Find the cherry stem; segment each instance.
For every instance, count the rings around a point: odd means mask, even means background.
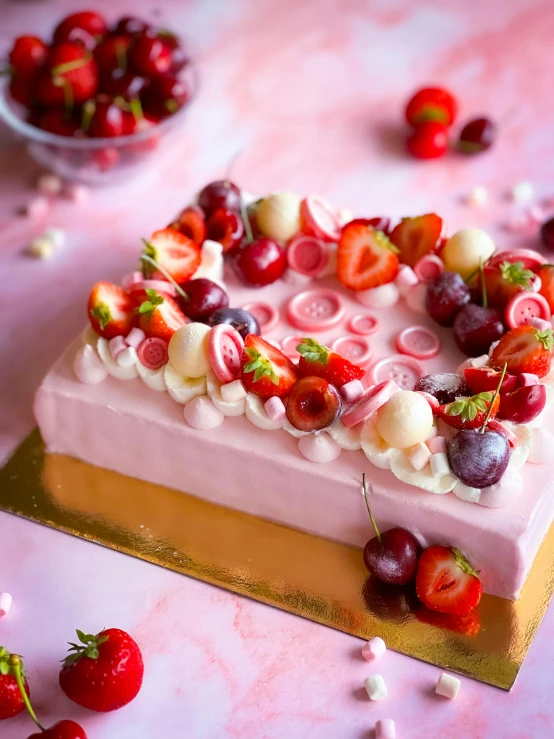
[[[51,71],[52,76],[56,77],[78,69],[88,64],[90,60],[89,58],[82,58],[63,63],[52,68]]]
[[[240,209],[245,228],[247,240],[248,244],[253,242],[253,235],[251,226],[250,221],[248,216],[248,212],[243,200],[242,195],[240,197]]]
[[[21,672],[21,660],[19,656],[20,655],[12,654],[9,659],[10,664],[13,670],[17,684],[19,690],[26,708],[33,721],[42,731],[46,731],[39,721],[31,705],[29,698],[25,689]]]
[[[482,426],[479,433],[484,433],[495,403],[500,391],[507,369],[507,362],[505,362],[504,365],[499,382],[493,396],[489,406],[488,411]]]
[[[482,266],[484,267],[490,260],[495,255],[496,251],[495,251],[481,266],[481,259],[480,261],[480,265],[467,276],[464,281],[468,285],[473,279],[481,270]]]
[[[481,258],[479,261],[479,269],[481,284],[482,298],[482,302],[484,309],[488,308],[488,302],[487,291],[484,276],[484,268],[483,263]]]
[[[154,259],[148,255],[142,254],[141,256],[141,260],[145,260],[155,266],[157,270],[161,272],[166,278],[175,288],[184,300],[188,301],[190,298],[182,289],[178,284],[160,264]],[[147,240],[143,239],[143,241],[148,247],[153,248],[151,244]]]
[[[115,48],[118,68],[124,71],[128,70],[127,69],[127,57],[125,45],[118,41],[115,44]]]
[[[362,475],[362,492],[366,505],[370,519],[378,540],[379,544],[382,544],[382,538],[373,515],[371,509],[369,502],[367,487],[365,472]]]

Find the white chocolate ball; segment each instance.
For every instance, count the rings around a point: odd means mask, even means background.
[[[466,228],[455,233],[447,241],[441,254],[446,270],[458,272],[465,279],[473,272],[479,269],[480,262],[484,264],[492,255],[495,250],[495,245],[491,237],[483,230],[476,228]]]
[[[189,323],[177,330],[171,338],[168,347],[168,355],[170,363],[177,372],[186,377],[195,378],[201,377],[207,374],[211,367],[209,359],[208,346],[208,338],[211,328],[203,323]]]
[[[256,223],[264,235],[279,241],[287,241],[295,235],[300,229],[300,200],[296,194],[283,192],[273,194],[262,200],[256,208]]]
[[[398,391],[387,402],[378,409],[376,416],[376,427],[383,439],[392,447],[401,449],[410,447],[426,440],[432,431],[433,423],[433,414],[429,404],[424,397],[413,391]]]

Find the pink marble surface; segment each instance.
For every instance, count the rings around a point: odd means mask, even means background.
[[[84,301],[94,279],[119,277],[136,257],[140,237],[168,220],[199,185],[221,174],[236,151],[242,151],[232,176],[254,193],[286,188],[303,193],[317,190],[338,205],[350,205],[357,213],[399,216],[437,209],[452,226],[484,225],[503,243],[533,244],[532,237],[508,237],[499,227],[513,212],[505,200],[506,190],[517,181],[529,178],[543,197],[553,195],[552,164],[554,153],[551,61],[554,9],[550,1],[508,0],[502,3],[454,0],[432,3],[342,0],[198,2],[161,2],[160,22],[189,34],[204,82],[173,153],[130,184],[95,192],[89,204],[81,208],[59,201],[44,223],[14,216],[15,209],[29,200],[37,170],[5,130],[0,128],[0,310],[4,324],[0,336],[0,458],[5,458],[33,426],[31,401],[41,376],[84,322]],[[395,717],[398,738],[538,739],[553,736],[554,610],[549,609],[515,689],[509,694],[465,679],[459,699],[452,704],[432,694],[440,670],[389,652],[375,669],[361,661],[359,640],[36,525],[0,513],[1,549],[0,589],[14,594],[11,614],[0,622],[0,642],[26,656],[36,707],[46,724],[65,716],[82,720],[91,739],[172,736],[208,739],[224,737],[371,737],[376,718]],[[89,715],[72,705],[57,688],[57,665],[76,626],[91,631],[112,625],[128,629],[141,642],[147,667],[144,687],[134,704],[110,716]],[[441,161],[421,164],[404,157],[399,126],[402,99],[423,82],[445,83],[459,95],[464,117],[485,111],[501,122],[498,146],[489,154],[472,160],[453,155]],[[46,33],[57,17],[75,7],[75,2],[3,2],[1,6],[0,47],[21,31]],[[62,226],[68,242],[49,262],[32,261],[21,250],[46,225]],[[386,703],[369,703],[361,689],[362,679],[376,669],[386,677],[390,693]],[[460,199],[475,183],[489,187],[492,205],[481,213],[465,208]],[[30,721],[20,718],[2,725],[2,738],[19,739],[31,732]],[[109,10],[110,16],[137,8],[130,0],[95,4]],[[150,18],[157,4],[141,2],[142,13]]]

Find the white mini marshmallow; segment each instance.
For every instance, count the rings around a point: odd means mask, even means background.
[[[283,281],[288,284],[294,286],[304,286],[311,283],[312,279],[309,275],[305,275],[290,268],[287,268],[284,273],[282,277]]]
[[[241,380],[238,379],[221,386],[220,391],[222,399],[227,402],[235,402],[247,397],[247,392]]]
[[[364,686],[370,700],[378,701],[387,697],[388,691],[384,680],[382,676],[378,674],[375,674],[367,677],[364,681]]]
[[[221,425],[224,419],[224,415],[218,410],[207,396],[199,396],[187,403],[184,408],[184,415],[185,419],[190,426],[199,430],[207,430],[215,428]]]
[[[341,386],[340,393],[343,399],[347,403],[352,403],[360,399],[364,393],[364,389],[362,384],[360,380],[354,379]]]
[[[440,676],[435,689],[436,693],[453,701],[457,696],[461,686],[461,681],[457,678],[447,673],[443,672]]]
[[[410,288],[405,297],[407,306],[416,313],[421,314],[426,314],[426,309],[425,305],[426,301],[427,287],[426,283],[418,283],[418,284]]]
[[[38,177],[36,185],[38,191],[42,194],[50,197],[59,195],[61,193],[63,186],[62,180],[56,175],[52,173],[43,173]]]
[[[378,308],[385,308],[394,306],[399,301],[399,293],[398,288],[394,282],[389,282],[374,288],[356,292],[354,296],[358,303],[366,307],[375,309]]]
[[[395,283],[399,291],[400,297],[405,297],[410,288],[418,284],[419,279],[410,265],[401,265],[398,273],[395,279]]]
[[[376,722],[375,727],[375,739],[396,739],[396,734],[395,723],[393,719],[381,719]]]
[[[93,346],[86,344],[77,351],[73,365],[73,370],[76,377],[82,384],[97,384],[102,382],[108,377],[108,372]]]
[[[354,215],[352,210],[347,207],[343,207],[337,212],[337,216],[339,223],[341,227],[348,223],[354,219]]]
[[[62,246],[65,242],[65,233],[62,229],[55,227],[49,227],[43,232],[43,237],[50,240],[54,246],[54,247],[58,248]]]
[[[466,204],[472,207],[480,208],[484,206],[488,200],[489,193],[487,189],[482,185],[477,185],[472,188],[468,194],[465,199]]]
[[[117,364],[121,367],[125,368],[133,366],[137,364],[138,360],[137,352],[134,347],[128,346],[120,352],[117,356]]]
[[[386,645],[383,639],[379,637],[372,637],[363,647],[361,651],[363,658],[368,661],[374,661],[380,658],[386,651]]]
[[[122,336],[116,336],[109,340],[109,347],[111,355],[116,360],[118,356],[122,352],[127,348],[127,344],[125,340]]]
[[[273,396],[264,402],[264,408],[266,412],[268,417],[273,421],[281,421],[285,418],[286,414],[286,409],[284,404],[281,398],[277,396]]]
[[[528,324],[541,331],[543,331],[547,329],[551,329],[552,327],[551,321],[546,320],[539,317],[532,317],[528,322]]]
[[[224,266],[223,253],[223,246],[218,242],[210,240],[205,240],[201,249],[201,260],[200,265],[194,274],[192,278],[206,278],[218,283],[223,281]]]
[[[13,600],[11,594],[7,593],[8,592],[0,593],[0,617],[7,616],[11,608]]]
[[[327,463],[333,461],[338,458],[341,452],[341,447],[326,433],[317,434],[309,433],[298,439],[298,447],[301,454],[307,459],[316,463]]]
[[[40,218],[44,216],[48,213],[50,209],[50,205],[47,199],[43,196],[37,196],[30,201],[25,207],[25,214],[31,218]]]
[[[414,469],[420,471],[424,469],[428,463],[431,457],[431,452],[428,446],[425,442],[421,442],[415,445],[409,455],[408,459]]]
[[[141,329],[137,327],[133,327],[125,339],[126,345],[132,347],[137,350],[140,345],[144,340],[146,336],[145,332]]]
[[[443,452],[441,452],[432,454],[430,460],[431,472],[435,478],[440,478],[446,475],[450,474],[450,467],[447,455]]]
[[[32,240],[28,248],[28,254],[33,257],[45,260],[50,258],[52,256],[54,249],[54,245],[52,241],[40,235]]]
[[[525,204],[531,202],[534,197],[534,189],[532,183],[528,181],[521,181],[513,186],[511,190],[511,196],[515,203]]]

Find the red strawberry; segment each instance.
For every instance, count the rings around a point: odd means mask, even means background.
[[[434,413],[447,424],[456,429],[477,429],[482,426],[488,413],[492,402],[492,409],[490,413],[489,420],[494,418],[498,411],[500,403],[500,397],[498,393],[493,402],[494,392],[483,392],[468,398],[460,399],[448,404],[439,406]]]
[[[249,334],[246,338],[242,361],[242,381],[247,390],[255,394],[262,399],[267,399],[273,396],[283,397],[287,395],[297,380],[297,371],[295,365],[280,351],[257,335]]]
[[[441,88],[430,88],[420,89],[409,101],[406,107],[405,114],[407,123],[412,126],[428,121],[436,121],[444,124],[448,126],[452,124],[455,119],[457,111],[457,103],[453,96],[447,91]]]
[[[484,266],[483,275],[487,294],[488,306],[502,310],[514,295],[523,290],[531,290],[535,274],[530,270],[525,268],[524,263],[520,261],[512,262],[506,260],[496,264]],[[481,277],[478,276],[478,289],[481,290]]]
[[[317,376],[325,379],[330,383],[338,388],[352,380],[359,380],[366,374],[363,369],[310,338],[304,338],[296,349],[301,355],[298,366],[299,376]]]
[[[442,235],[444,226],[443,219],[434,213],[431,213],[416,217],[403,218],[390,234],[390,241],[398,248],[401,262],[413,267],[423,256],[437,252],[442,244]]]
[[[551,368],[552,356],[552,351],[554,344],[552,329],[541,331],[528,325],[523,325],[508,331],[500,340],[491,355],[490,362],[493,368],[500,369],[507,363],[507,371],[513,374],[528,373],[536,374],[539,378],[547,375]]]
[[[42,731],[34,733],[27,738],[29,739],[87,739],[87,735],[80,725],[71,720],[61,720],[52,726]]]
[[[485,367],[476,368],[469,367],[464,370],[464,378],[471,391],[475,394],[490,391],[494,392],[498,386],[500,380],[501,372]],[[507,393],[516,389],[517,383],[517,377],[506,372],[500,390],[501,394]]]
[[[61,21],[55,29],[53,38],[54,44],[59,44],[67,41],[81,44],[91,50],[99,40],[109,31],[106,22],[103,17],[94,12],[87,11],[83,11],[68,16]]]
[[[434,121],[427,121],[417,125],[409,134],[406,139],[406,148],[411,155],[416,158],[425,160],[438,158],[444,155],[448,149],[448,129],[444,124]]]
[[[541,287],[539,291],[548,302],[551,311],[554,315],[554,265],[550,264],[545,264],[539,268],[538,275],[541,280]]]
[[[478,605],[482,594],[482,587],[480,579],[467,560],[458,549],[439,546],[432,546],[424,551],[419,560],[416,578],[416,592],[419,599],[429,609],[443,613],[459,615],[465,615]]]
[[[21,36],[15,40],[14,44],[9,54],[9,60],[12,72],[25,77],[29,77],[35,75],[45,63],[48,52],[48,47],[40,38],[32,36]]]
[[[154,260],[178,283],[185,281],[192,277],[200,264],[201,255],[200,246],[173,228],[166,228],[153,233],[149,241],[145,241],[144,255]],[[150,277],[158,268],[147,260],[143,260],[142,268],[145,276]]]
[[[105,712],[116,710],[126,705],[134,699],[141,688],[144,670],[142,655],[137,643],[123,630],[111,628],[102,631],[95,636],[76,630],[81,645],[70,643],[69,653],[59,674],[59,683],[64,693],[77,704],[91,710]]]
[[[11,655],[5,647],[0,646],[0,720],[12,718],[20,713],[24,710],[25,706],[16,678],[17,670],[21,670],[27,695],[31,695],[27,682],[24,677],[23,668],[23,663],[19,655]]]
[[[169,227],[178,230],[185,236],[193,241],[201,247],[206,237],[207,230],[206,225],[205,214],[199,206],[193,205],[182,210],[180,214],[176,219]]]
[[[88,51],[78,44],[69,42],[65,42],[51,48],[47,58],[46,67],[39,75],[37,93],[39,102],[48,107],[70,107],[83,103],[96,93],[98,82],[98,71],[96,62]]]
[[[134,301],[139,301],[137,311],[139,318],[139,325],[148,337],[159,338],[169,342],[176,330],[187,323],[186,318],[175,301],[170,297],[157,292],[151,289],[147,289],[143,292],[135,293]]]
[[[129,296],[121,287],[108,282],[100,282],[95,284],[89,297],[87,309],[90,322],[94,331],[105,338],[110,339],[114,337],[127,335],[135,323],[134,305]]]
[[[372,227],[359,224],[347,224],[342,230],[337,253],[337,276],[340,282],[346,287],[356,291],[366,290],[393,281],[397,274],[399,269],[398,251],[383,232],[376,230]]]

